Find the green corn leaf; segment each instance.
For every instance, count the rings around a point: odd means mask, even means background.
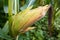
[[[3,33],[2,28],[0,31],[0,38],[11,40],[14,39],[12,38],[8,35]]]
[[[60,16],[60,9],[55,15],[56,18]]]
[[[0,38],[7,39],[11,39],[12,40],[12,38],[8,35],[7,35],[0,33]]]
[[[2,29],[0,27],[0,38],[2,38],[8,40],[12,40],[14,38],[12,38],[8,35],[7,34],[9,31],[8,22],[8,20]]]
[[[26,4],[20,8],[20,10],[24,10],[28,7],[29,7],[34,4],[34,2],[37,0],[26,0]]]
[[[8,34],[9,30],[9,26],[8,21],[7,21],[2,29],[2,31],[4,34]]]

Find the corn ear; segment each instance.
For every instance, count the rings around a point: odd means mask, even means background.
[[[46,13],[50,7],[50,5],[44,5],[46,6],[41,6],[37,8],[30,10],[32,7],[30,7],[24,10],[18,14],[17,14],[13,16],[12,15],[13,22],[12,20],[11,32],[12,30],[12,35],[15,36],[19,34],[20,31],[21,33],[21,31],[26,29],[27,31],[27,28],[33,24],[35,22],[44,17]]]

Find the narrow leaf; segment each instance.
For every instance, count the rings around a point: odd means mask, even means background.
[[[8,21],[7,21],[2,29],[2,31],[5,35],[6,34],[9,32],[9,26]]]

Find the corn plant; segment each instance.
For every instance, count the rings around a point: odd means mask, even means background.
[[[0,5],[1,3],[0,10],[0,14],[5,13],[4,15],[6,16],[1,15],[0,20],[0,26],[1,26],[0,31],[0,40],[60,40],[60,31],[59,33],[60,29],[59,30],[60,26],[59,21],[60,23],[59,19],[60,21],[59,17],[60,19],[60,6],[59,5],[60,1],[58,0],[0,0]],[[2,20],[2,17],[6,18]],[[4,22],[1,22],[2,21],[4,20]],[[8,16],[7,17],[7,18],[4,17]],[[2,26],[1,24],[2,23]]]

